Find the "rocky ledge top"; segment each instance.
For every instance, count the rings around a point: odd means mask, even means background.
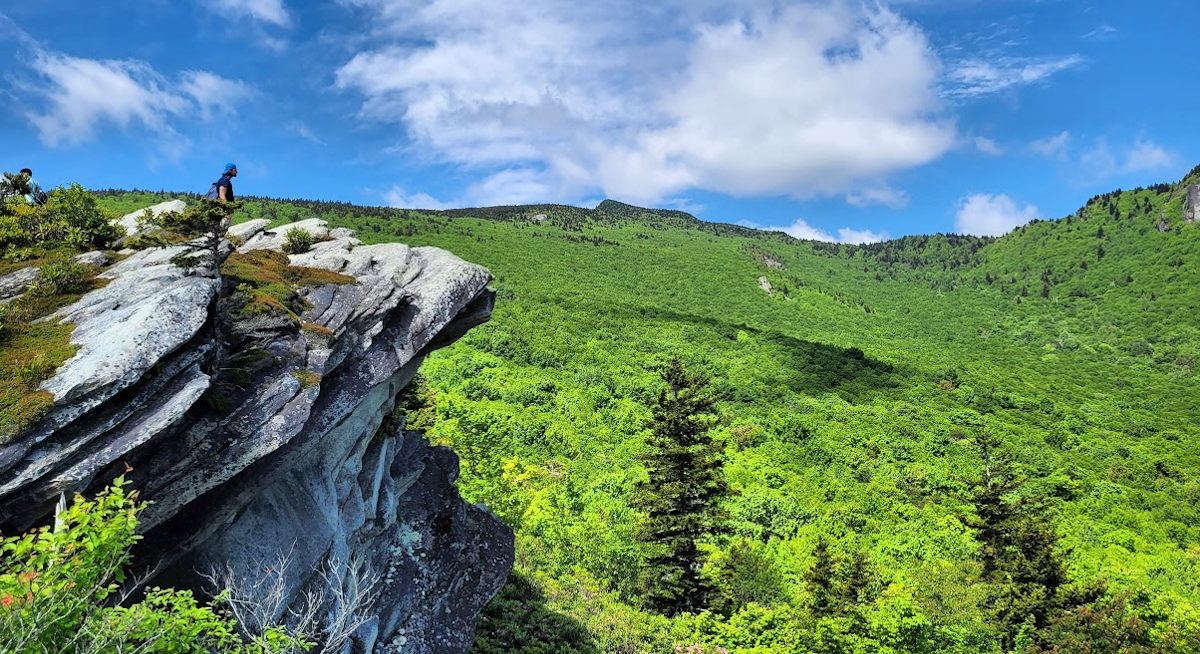
[[[71,341],[79,350],[39,386],[54,397],[45,416],[0,444],[0,530],[9,534],[47,520],[61,494],[95,489],[124,471],[150,504],[142,516],[143,543],[137,559],[153,563],[152,582],[201,589],[201,576],[217,566],[252,577],[285,556],[295,568],[285,574],[285,593],[296,601],[324,593],[311,571],[328,568],[338,580],[368,574],[382,583],[365,626],[353,635],[355,651],[462,652],[469,645],[474,616],[504,581],[512,561],[512,531],[484,509],[463,502],[454,487],[458,458],[407,430],[395,402],[425,356],[489,318],[494,299],[488,270],[437,248],[392,244],[362,245],[351,232],[314,219],[270,229],[267,220],[254,220],[230,227],[221,257],[280,249],[293,227],[307,231],[316,241],[309,251],[286,256],[289,265],[327,272],[297,286],[293,306],[265,312],[244,311],[244,290],[211,263],[186,270],[172,262],[187,246],[137,249],[99,274],[107,283],[45,319],[73,323]],[[0,278],[0,290],[10,297],[32,281],[27,270]],[[156,204],[155,211],[179,209]]]

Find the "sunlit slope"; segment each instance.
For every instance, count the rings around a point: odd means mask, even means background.
[[[803,577],[818,536],[846,551],[864,550],[879,571],[881,587],[907,589],[925,616],[950,632],[978,635],[960,651],[986,651],[989,636],[969,587],[977,544],[963,524],[965,483],[980,469],[973,434],[997,433],[1013,450],[1031,492],[1052,500],[1076,576],[1200,600],[1200,409],[1197,381],[1200,224],[1186,224],[1181,206],[1186,182],[1101,196],[1069,219],[1033,223],[998,239],[923,235],[862,247],[817,243],[608,202],[593,210],[552,205],[425,212],[307,202],[251,199],[244,215],[283,222],[316,216],[356,230],[364,241],[439,246],[492,269],[499,298],[493,320],[426,361],[427,401],[413,421],[463,456],[462,492],[501,514],[517,530],[520,571],[558,580],[567,589],[600,587],[632,602],[636,573],[645,554],[633,539],[638,519],[627,499],[638,479],[647,407],[659,386],[652,367],[674,353],[710,373],[723,397],[718,435],[726,442],[726,477],[739,494],[729,502],[732,536],[711,546],[721,556],[742,541],[783,582],[759,601],[773,610],[806,605]],[[128,211],[158,198],[153,194],[120,194],[105,201]],[[568,610],[581,620],[616,609],[585,604]],[[959,651],[948,640],[930,651]]]

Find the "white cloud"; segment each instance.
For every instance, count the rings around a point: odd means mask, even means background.
[[[975,97],[993,93],[1017,86],[1037,83],[1055,74],[1081,65],[1084,61],[1080,55],[1070,55],[1064,57],[1039,59],[1027,58],[1002,57],[990,60],[980,59],[967,59],[960,62],[951,70],[948,76],[952,85],[947,92],[952,96]]]
[[[204,120],[232,112],[237,104],[253,94],[250,86],[203,71],[185,71],[178,81],[171,81],[144,62],[133,60],[99,60],[75,57],[46,51],[37,51],[31,64],[33,75],[20,81],[15,88],[27,110],[26,116],[37,130],[42,141],[50,146],[79,144],[91,140],[100,128],[126,130],[141,129],[158,137],[159,145],[173,156],[180,154],[189,141],[177,129],[178,123],[194,116]]]
[[[1126,154],[1122,171],[1127,173],[1166,168],[1172,166],[1175,161],[1175,157],[1160,146],[1149,141],[1138,140]]]
[[[847,194],[846,199],[847,203],[859,207],[867,207],[875,205],[880,205],[895,209],[901,209],[908,205],[910,195],[905,191],[884,185],[868,187]]]
[[[812,240],[835,243],[862,244],[879,242],[891,238],[887,232],[877,232],[867,229],[858,230],[844,227],[837,230],[837,235],[823,229],[810,225],[807,221],[798,218],[792,224],[784,226],[764,226],[748,220],[740,220],[737,224],[755,229],[781,231],[797,239]]]
[[[954,228],[957,233],[981,236],[997,236],[1002,235],[1021,225],[1039,217],[1038,209],[1032,205],[1018,206],[1016,202],[1006,194],[973,194],[959,200]]]
[[[837,238],[830,233],[821,229],[812,226],[802,219],[797,219],[791,225],[775,228],[797,239],[812,240],[828,242],[836,242]]]
[[[249,17],[255,20],[285,28],[292,26],[292,19],[284,4],[283,0],[213,0],[216,7]]]
[[[1176,157],[1160,146],[1148,140],[1140,139],[1127,148],[1115,152],[1105,139],[1098,139],[1092,146],[1080,154],[1079,163],[1080,175],[1089,180],[1099,180],[1122,175],[1167,168],[1175,164]]]
[[[253,97],[255,91],[244,82],[227,79],[206,71],[184,71],[178,89],[181,93],[191,98],[200,110],[200,117],[204,120],[210,120],[217,115],[231,115],[235,113],[237,105]]]
[[[1002,155],[1004,151],[994,140],[984,137],[974,137],[974,144],[977,150],[982,153],[991,156],[997,156]]]
[[[383,194],[384,201],[387,206],[397,208],[426,209],[438,210],[451,208],[456,205],[443,202],[426,193],[420,192],[413,194],[408,194],[400,186],[395,186]]]
[[[838,242],[844,243],[865,244],[880,242],[889,239],[890,235],[886,231],[882,232],[876,232],[869,230],[858,230],[847,228],[840,228],[838,231]]]
[[[567,200],[598,192],[636,202],[656,202],[692,188],[742,195],[782,194],[800,198],[848,193],[854,198],[870,198],[862,189],[891,173],[934,160],[954,146],[956,128],[944,118],[936,87],[940,64],[920,30],[889,11],[837,2],[810,2],[782,8],[757,0],[740,3],[671,1],[667,7],[625,0],[582,6],[562,0],[437,0],[418,4],[405,0],[342,0],[368,13],[372,45],[337,70],[336,87],[362,95],[364,118],[401,125],[417,152],[432,153],[440,160],[497,173],[467,193],[475,196]]]
[[[1042,139],[1033,141],[1030,145],[1030,149],[1037,154],[1056,159],[1064,159],[1067,157],[1071,138],[1069,131],[1063,131],[1056,135]]]

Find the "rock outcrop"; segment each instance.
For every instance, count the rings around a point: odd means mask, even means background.
[[[299,289],[304,306],[298,317],[230,317],[231,286],[212,264],[186,270],[171,262],[183,247],[140,250],[101,273],[107,284],[49,318],[73,322],[77,353],[40,386],[55,396],[52,408],[40,421],[0,445],[0,529],[9,534],[47,520],[60,494],[95,489],[124,471],[149,505],[142,514],[143,539],[134,559],[149,569],[146,583],[207,590],[206,573],[255,582],[274,574],[284,598],[272,617],[278,620],[317,601],[324,626],[353,610],[356,626],[343,651],[419,654],[466,651],[477,613],[505,581],[513,559],[511,530],[483,508],[465,503],[454,488],[458,459],[448,449],[430,446],[419,432],[407,431],[396,399],[429,351],[448,344],[490,316],[493,300],[488,271],[439,249],[390,244],[363,246],[348,232],[308,220],[303,227],[322,240],[308,253],[290,256],[290,263],[350,275],[355,283],[328,283]],[[265,221],[253,221],[230,229],[242,252],[279,247],[289,226],[267,232]],[[344,603],[355,589],[371,589],[356,607]]]
[[[1184,196],[1183,211],[1185,220],[1188,225],[1200,220],[1200,183],[1190,185]]]

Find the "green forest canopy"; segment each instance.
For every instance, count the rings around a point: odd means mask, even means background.
[[[1184,220],[1184,193],[1200,176],[1195,170],[1181,182],[1097,196],[1070,217],[1027,224],[1000,238],[916,236],[865,246],[818,243],[607,201],[594,209],[552,205],[425,211],[249,197],[238,219],[265,217],[279,224],[314,217],[357,230],[362,241],[438,246],[493,270],[498,298],[493,320],[426,360],[422,382],[407,393],[408,421],[461,455],[463,496],[488,505],[517,532],[517,571],[478,628],[477,652],[721,651],[752,653],[819,651],[973,652],[1045,647],[1102,625],[1144,623],[1145,651],[1186,651],[1200,632],[1200,449],[1196,360],[1200,352],[1200,226]],[[713,435],[722,445],[730,532],[704,542],[707,573],[720,593],[711,613],[664,618],[648,610],[633,581],[651,552],[635,538],[641,517],[628,500],[645,474],[647,419],[662,382],[655,369],[674,355],[711,377],[719,419]],[[1073,583],[1107,588],[1092,613],[1063,617],[1054,627],[1008,639],[994,619],[995,584],[982,578],[969,489],[982,475],[977,437],[998,436],[1023,482],[1018,493],[1050,515]],[[105,207],[129,212],[175,195],[141,192],[104,192]],[[814,610],[833,587],[854,588],[838,610]],[[812,580],[822,565],[829,570],[827,588]]]

